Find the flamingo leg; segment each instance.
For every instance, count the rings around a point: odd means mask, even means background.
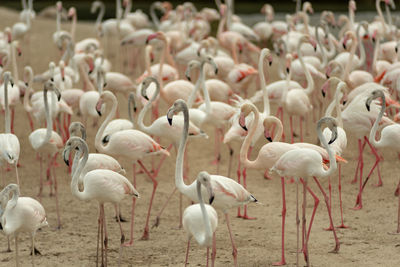
[[[31,116],[30,113],[26,112],[29,122],[31,130],[32,133],[34,130],[34,124]]]
[[[12,134],[16,133],[14,131],[14,125],[15,111],[15,107],[13,107],[15,106],[11,107],[11,132]]]
[[[303,127],[302,123],[303,121],[303,117],[300,116],[299,119],[300,136],[301,143],[302,142],[304,141],[303,136]]]
[[[7,247],[6,253],[7,252],[11,252],[10,243],[10,238],[11,237],[7,236],[7,242],[8,240],[7,244],[8,242]]]
[[[215,131],[215,158],[213,162],[211,163],[216,165],[216,172],[218,175],[219,171],[219,165],[221,157],[220,144],[220,132],[218,128],[216,128]]]
[[[328,184],[329,198],[329,202],[331,208],[332,202],[332,193],[331,180],[329,176],[328,178]],[[334,226],[331,223],[329,227],[324,230],[328,231],[332,231],[332,230]]]
[[[57,221],[58,223],[57,229],[61,229],[60,208],[59,210],[59,206],[58,191],[58,189],[57,180],[55,168],[54,166],[57,158],[57,154],[58,154],[57,152],[54,156],[52,166],[53,173],[54,185],[55,194],[56,202]]]
[[[251,220],[256,219],[256,217],[252,217],[248,216],[247,211],[247,205],[244,205],[244,214],[242,218],[245,219]],[[246,180],[247,176],[247,168],[244,168],[243,171],[243,185],[246,190],[247,188],[247,184]]]
[[[160,160],[158,165],[154,172],[153,177],[157,177],[158,174],[161,167],[167,156],[166,153]],[[172,143],[168,146],[167,150],[169,153],[172,148],[173,144]]]
[[[325,202],[327,207],[330,223],[333,224],[333,222],[331,212],[329,205],[329,203],[327,195],[322,187],[319,182],[317,178],[314,176],[313,178],[314,180],[317,184],[320,190],[324,197]],[[338,253],[340,248],[340,244],[336,234],[335,228],[333,228],[333,233],[335,241],[335,247],[332,252],[334,253]]]
[[[366,144],[365,139],[363,143],[360,142],[362,142],[361,139],[358,139],[359,149],[359,153],[358,162],[355,175],[353,180],[350,182],[353,184],[357,182],[358,171],[360,170],[361,161],[363,161],[362,156],[363,151]]]
[[[307,197],[306,199],[307,185],[307,180],[304,181],[301,177],[300,180],[302,182],[303,186],[303,194],[302,213],[302,249],[307,266],[309,266],[309,261],[307,243],[305,242],[306,238],[306,205]]]
[[[362,208],[362,194],[361,196],[362,188],[362,183],[363,165],[362,149],[361,140],[359,139],[360,154],[359,161],[360,164],[359,165],[360,176],[359,181],[359,194],[357,195],[356,204],[354,208],[353,206],[353,210],[358,210]]]
[[[216,255],[216,235],[214,231],[213,235],[212,246],[212,250],[211,257],[212,261],[211,266],[214,267]]]
[[[299,184],[300,183],[296,182],[296,266],[298,267],[299,265],[299,252],[298,254],[299,248],[299,228],[300,224],[299,213],[299,199],[298,194]]]
[[[19,235],[15,234],[15,247],[16,261],[16,265],[17,267],[21,266],[19,264],[18,247],[18,236]]]
[[[164,210],[168,204],[172,197],[175,193],[177,189],[175,186],[173,190],[171,193],[168,197],[161,209],[157,215],[154,223],[152,227],[152,228],[157,227],[158,227],[160,223],[160,219],[162,214]]]
[[[234,151],[230,145],[228,143],[227,145],[229,149],[229,157],[228,168],[227,177],[231,177],[232,161],[233,159]]]
[[[18,166],[18,162],[16,162],[14,166],[15,168],[16,175],[17,185],[20,186],[19,177],[18,168],[17,164]]]
[[[281,249],[281,261],[271,264],[274,266],[279,266],[286,265],[285,254],[284,249],[285,237],[284,239],[285,228],[286,210],[285,188],[285,182],[284,177],[281,177],[282,196],[282,230]]]
[[[101,222],[101,211],[100,206],[99,204],[99,208],[98,223],[97,239],[97,243],[96,258],[96,267],[98,267],[98,263],[99,249],[100,234]]]
[[[190,243],[191,239],[189,237],[187,244],[186,254],[185,263],[185,267],[187,266],[188,262],[189,251],[190,247]]]
[[[210,266],[209,265],[209,247],[207,247],[206,256],[206,267]]]
[[[38,196],[39,198],[40,203],[41,201],[42,194],[43,188],[43,161],[42,154],[37,154],[39,155],[40,169],[40,173],[39,190]]]
[[[152,205],[154,198],[155,194],[158,184],[157,180],[153,176],[149,175],[153,183],[153,189],[152,194],[150,200],[148,211],[147,215],[146,222],[143,235],[141,238],[141,240],[148,240],[149,238],[149,222],[151,211]],[[143,168],[141,169],[145,169],[145,168],[143,164],[139,159],[138,161],[139,165]]]
[[[108,235],[106,226],[106,222],[104,208],[104,204],[101,204],[103,225],[104,229],[104,245],[105,261],[105,265],[103,266],[107,267],[107,258],[108,242]]]
[[[338,184],[339,197],[340,203],[341,222],[341,225],[338,226],[338,228],[348,228],[348,226],[344,225],[343,212],[343,208],[341,192],[342,187],[341,182],[341,165],[342,164],[338,163],[338,174],[339,172],[338,179],[339,179]]]
[[[241,166],[240,155],[238,155],[238,168],[236,174],[237,172],[237,175],[238,183],[241,184],[240,180],[241,176]],[[239,206],[238,208],[237,217],[240,218],[242,217],[241,212],[241,207]]]
[[[236,267],[238,266],[237,261],[237,250],[233,237],[230,225],[229,214],[227,213],[225,213],[225,217],[228,229],[229,232],[232,245],[233,252],[232,253],[234,261],[234,266]]]
[[[398,222],[397,229],[397,233],[400,233],[400,194],[398,197]]]
[[[31,244],[32,248],[31,250],[32,256],[31,260],[32,262],[32,266],[34,266],[34,260],[35,252],[34,241],[34,237],[35,236],[31,235]]]
[[[124,243],[123,246],[127,247],[128,246],[132,246],[133,244],[133,238],[134,218],[135,206],[136,202],[136,198],[134,197],[132,197],[132,204],[131,217],[130,234],[130,240],[128,243]],[[133,163],[133,185],[136,189],[136,165],[137,164]]]

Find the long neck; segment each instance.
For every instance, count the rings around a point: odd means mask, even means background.
[[[126,18],[129,13],[130,13],[132,4],[131,1],[128,1],[127,6],[125,8],[123,18]]]
[[[375,47],[373,57],[372,67],[375,74],[378,75],[377,70],[377,59],[379,55],[380,47],[380,36],[378,35],[375,42]]]
[[[391,33],[393,22],[390,9],[389,5],[385,4],[385,11],[387,18],[388,22],[388,26],[389,34],[391,34]],[[394,38],[391,35],[392,39]]]
[[[342,111],[340,105],[340,99],[341,99],[343,95],[342,91],[346,85],[344,83],[340,83],[336,90],[335,97],[336,103],[335,101],[336,115],[337,113],[336,117],[338,124],[339,127],[343,128]]]
[[[225,15],[220,18],[220,22],[219,22],[216,36],[218,37],[224,32],[224,28],[226,19],[226,15]]]
[[[383,0],[376,0],[376,8],[378,15],[381,20],[382,26],[384,30],[384,33],[386,33],[386,29],[385,20],[380,6],[380,2]]]
[[[25,109],[28,113],[32,112],[32,105],[31,107],[29,99],[30,95],[30,91],[32,82],[32,78],[29,83],[29,85],[26,90],[24,95],[23,104]]]
[[[331,59],[333,57],[336,55],[336,51],[334,43],[333,43],[331,34],[328,32],[327,36],[328,40],[328,45],[329,49],[325,51],[327,58]]]
[[[158,83],[156,83],[156,90],[151,99],[146,104],[139,114],[137,122],[138,124],[139,129],[140,129],[145,132],[149,133],[151,127],[144,125],[144,121],[143,123],[144,117],[149,109],[151,108],[153,102],[154,102],[158,95],[160,91],[160,88]]]
[[[160,22],[158,18],[155,13],[155,5],[153,5],[155,4],[151,5],[150,10],[150,15],[153,22],[156,27],[157,30],[159,30],[160,24]]]
[[[320,48],[322,56],[322,68],[326,68],[324,67],[326,66],[328,61],[327,58],[325,46],[321,43],[318,29],[321,27],[317,26],[315,28],[315,34],[317,43]]]
[[[241,147],[240,152],[240,160],[243,164],[245,167],[255,164],[255,161],[250,161],[247,156],[248,154],[249,149],[257,127],[259,122],[259,113],[256,108],[252,105],[252,111],[254,114],[254,118],[252,122],[251,127]]]
[[[26,10],[27,9],[26,4],[26,0],[21,0],[21,2],[23,10]]]
[[[175,184],[179,191],[184,194],[188,192],[189,186],[188,186],[184,183],[183,176],[184,151],[185,151],[187,141],[189,126],[189,115],[188,110],[189,109],[185,108],[181,111],[183,112],[184,120],[184,124],[177,154],[175,172]]]
[[[74,173],[73,172],[71,183],[71,188],[72,194],[81,200],[87,200],[87,196],[85,192],[85,188],[83,192],[80,192],[78,188],[78,179],[81,175],[82,171],[85,166],[88,159],[88,149],[86,145],[80,145],[78,149],[82,149],[83,156],[82,160],[79,160],[79,157],[74,156],[74,160],[73,165],[77,166]],[[75,153],[80,153],[79,151]]]
[[[204,68],[205,62],[203,61],[200,66],[201,74],[201,76],[199,76],[200,82],[200,86],[202,87],[204,98],[206,108],[206,112],[208,115],[211,111],[211,102],[210,98],[209,93],[205,86],[205,74],[203,70]]]
[[[81,61],[78,66],[80,74],[82,77],[84,81],[88,88],[88,91],[93,91],[96,89],[90,80],[86,70],[85,71],[84,63],[85,65],[84,61]]]
[[[109,122],[115,117],[116,112],[118,103],[117,104],[117,100],[114,95],[114,97],[112,97],[112,107],[110,112],[107,116],[105,120],[103,122],[95,136],[95,146],[98,151],[102,153],[106,152],[108,145],[104,146],[103,147],[101,138],[102,138],[104,131]]]
[[[51,137],[53,125],[52,127],[52,119],[50,113],[48,101],[48,93],[46,87],[43,92],[44,99],[44,103],[46,118],[46,122],[47,126],[46,135],[42,142],[41,146],[47,144],[49,141]]]
[[[279,142],[282,136],[283,131],[283,127],[282,122],[278,118],[274,116],[270,116],[269,119],[276,125],[277,129],[276,133],[274,137],[273,142]]]
[[[105,13],[105,7],[103,3],[102,3],[99,8],[100,8],[100,10],[97,17],[96,22],[96,27],[98,27],[100,25]]]
[[[18,74],[18,69],[16,57],[17,48],[15,44],[16,43],[12,43],[11,48],[11,52],[13,68],[13,78],[15,83],[17,84],[19,79]]]
[[[360,32],[361,24],[359,24],[357,29],[356,36],[359,47],[360,55],[360,64],[357,66],[358,68],[364,66],[365,64],[366,59],[365,48],[363,43],[360,37],[359,30]]]
[[[59,13],[62,13],[58,10],[58,6],[57,8],[56,15],[56,32],[60,32],[61,30],[61,14]]]
[[[349,25],[351,30],[355,29],[354,28],[354,11],[349,5]]]
[[[171,54],[170,42],[169,39],[166,39],[165,42],[165,47],[164,54],[165,52],[166,59],[168,63],[169,64],[174,68],[176,68],[176,65],[174,60]]]
[[[189,97],[187,102],[187,106],[188,108],[192,108],[194,102],[197,94],[201,86],[202,79],[201,78],[204,74],[204,67],[203,69],[200,65],[199,76],[196,82],[194,90],[193,89]]]
[[[383,95],[382,100],[381,109],[376,120],[375,121],[373,126],[370,132],[369,139],[369,140],[375,147],[379,147],[380,143],[382,142],[382,138],[378,141],[376,141],[376,133],[379,126],[379,124],[384,114],[386,105],[386,101],[384,96]]]
[[[261,86],[261,88],[263,92],[263,100],[264,108],[263,112],[264,116],[266,116],[270,114],[270,106],[267,88],[266,85],[264,71],[264,62],[265,54],[261,54],[258,64],[259,74]]]
[[[10,186],[10,188],[8,192],[7,190],[7,194],[12,193],[12,198],[7,203],[7,207],[11,209],[15,207],[17,204],[19,196],[19,191],[18,186],[14,185],[16,186]]]
[[[357,41],[356,38],[352,38],[352,45],[350,53],[349,59],[346,65],[343,76],[345,81],[348,81],[349,79],[349,74],[351,70],[352,64],[352,63],[356,49],[357,45]]]
[[[121,17],[121,4],[120,0],[116,0],[116,19],[120,19]]]
[[[75,12],[72,19],[71,32],[70,32],[71,34],[72,42],[75,42],[75,34],[76,30],[77,16],[76,12]]]
[[[9,112],[8,95],[8,88],[9,78],[8,74],[5,78],[4,83],[4,94],[5,112],[5,133],[11,133],[10,118]]]
[[[133,95],[130,95],[128,101],[128,113],[129,119],[131,122],[133,126],[134,124],[134,117],[132,105],[135,106],[134,101],[135,101]]]
[[[329,163],[330,165],[328,170],[326,171],[324,170],[322,166],[321,167],[320,172],[321,170],[320,176],[321,176],[325,177],[330,175],[336,170],[337,166],[336,159],[333,151],[330,146],[329,146],[327,141],[322,133],[321,129],[321,125],[319,124],[317,128],[317,131],[319,139],[323,145],[323,147],[327,150],[329,157]]]
[[[211,240],[213,235],[211,227],[211,224],[208,215],[202,196],[201,189],[201,185],[200,181],[197,181],[196,188],[200,206],[203,217],[203,221],[205,226],[205,231],[204,240],[200,240],[202,241],[199,243],[205,244],[209,244]]]
[[[306,78],[307,82],[307,86],[305,89],[306,94],[310,96],[314,89],[314,81],[311,75],[309,70],[304,63],[301,51],[301,46],[302,42],[300,41],[297,47],[297,51],[299,60],[302,67],[305,73]]]

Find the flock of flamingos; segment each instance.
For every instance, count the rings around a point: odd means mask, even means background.
[[[131,13],[131,0],[116,1],[116,18],[102,21],[106,6],[98,0],[92,3],[91,12],[98,14],[95,26],[99,38],[75,39],[77,10],[71,6],[66,14],[61,2],[43,12],[55,12],[57,29],[52,35],[54,45],[60,52],[45,73],[38,74],[29,66],[31,46],[31,28],[35,20],[32,0],[24,1],[19,22],[0,31],[0,103],[5,116],[5,132],[0,135],[1,161],[15,168],[16,182],[4,187],[0,194],[0,216],[1,228],[6,236],[15,238],[16,265],[18,266],[18,233],[27,232],[31,235],[32,263],[38,251],[35,247],[34,238],[37,231],[47,225],[45,209],[40,202],[46,173],[55,197],[59,227],[61,226],[55,169],[56,160],[62,156],[70,174],[72,196],[84,201],[98,201],[99,211],[96,265],[107,266],[108,233],[105,221],[104,203],[113,203],[121,234],[120,248],[133,245],[133,228],[135,204],[141,193],[136,190],[136,174],[144,172],[154,184],[150,199],[143,239],[149,239],[149,219],[163,163],[173,146],[176,151],[175,185],[178,190],[195,204],[189,205],[179,217],[188,238],[185,266],[188,262],[190,242],[193,236],[199,245],[207,248],[207,259],[213,267],[216,255],[215,234],[218,224],[217,210],[224,214],[232,245],[233,265],[237,266],[237,251],[227,211],[237,208],[239,217],[250,219],[246,205],[257,200],[246,188],[246,168],[262,170],[266,179],[280,178],[282,187],[282,236],[281,259],[273,265],[285,265],[285,220],[286,214],[285,183],[296,183],[297,266],[300,252],[309,266],[308,242],[319,199],[308,186],[311,178],[323,194],[335,243],[333,252],[339,252],[340,244],[332,221],[330,197],[319,182],[338,171],[341,223],[338,227],[345,228],[341,195],[341,166],[346,160],[341,156],[347,145],[346,132],[358,139],[359,155],[353,183],[360,183],[354,209],[362,209],[362,192],[371,174],[376,170],[381,184],[379,165],[381,158],[378,149],[390,149],[400,153],[400,126],[394,122],[400,118],[396,113],[400,107],[398,101],[400,66],[398,59],[400,32],[392,20],[390,10],[395,8],[393,0],[376,0],[377,17],[371,22],[355,20],[356,2],[349,0],[348,15],[335,16],[331,11],[323,11],[316,25],[309,25],[309,14],[314,12],[310,3],[297,1],[296,13],[286,15],[286,21],[274,20],[273,6],[266,4],[260,9],[266,19],[250,27],[234,14],[234,0],[215,1],[216,8],[204,8],[199,11],[190,1],[174,7],[168,2],[153,2],[150,6],[150,18],[140,10]],[[20,195],[18,168],[20,149],[19,137],[14,134],[14,109],[22,102],[30,122],[29,142],[37,154],[40,171],[38,200]],[[214,149],[216,174],[201,171],[191,184],[188,179],[189,165],[185,159],[187,142],[207,137],[204,126],[215,128],[215,138],[206,149]],[[118,206],[124,199],[132,199],[130,237],[125,238]],[[97,127],[98,120],[105,116],[95,136],[95,153],[89,153],[85,127]],[[130,119],[120,119],[116,93],[128,98]],[[370,171],[364,172],[363,151],[367,144],[377,160]],[[236,178],[232,174],[233,142],[242,142]],[[128,159],[133,165],[133,180],[127,179],[118,159]],[[307,192],[315,199],[313,211],[307,226],[305,201]],[[219,175],[221,156],[229,158],[228,177]],[[303,134],[317,132],[320,145],[303,142]],[[65,15],[72,20],[71,31],[62,30],[61,21]],[[400,195],[398,185],[394,194],[399,195],[399,221],[396,232],[400,234]],[[32,91],[33,82],[42,84],[43,91]],[[167,112],[159,110],[160,100],[170,107]],[[299,185],[303,186],[302,205],[299,209]],[[81,121],[71,122],[72,114],[79,114]],[[223,144],[227,146],[229,154],[220,155]],[[271,75],[279,77],[276,81],[266,84]],[[219,25],[214,38],[211,25]],[[24,64],[23,73],[18,73],[18,64]],[[260,138],[264,144],[261,148],[255,145]],[[315,128],[306,128],[313,120]],[[151,118],[151,124],[145,125],[144,121]],[[382,14],[382,3],[387,15]],[[254,154],[255,160],[248,159]]]

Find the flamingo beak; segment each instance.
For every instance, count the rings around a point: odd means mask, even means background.
[[[99,116],[102,116],[101,109],[103,102],[100,98],[96,105],[96,110]]]
[[[239,124],[245,131],[249,131],[248,130],[245,124],[245,116],[243,112],[240,114],[239,120]]]

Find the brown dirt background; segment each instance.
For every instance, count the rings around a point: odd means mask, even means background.
[[[342,248],[338,254],[328,253],[334,246],[332,233],[323,230],[329,223],[325,205],[322,195],[312,180],[308,183],[321,199],[318,209],[309,244],[311,266],[400,266],[400,236],[387,234],[396,229],[397,219],[397,199],[393,195],[398,178],[399,165],[395,153],[388,151],[381,151],[385,159],[381,165],[381,169],[384,183],[383,187],[376,188],[371,185],[378,180],[375,172],[364,192],[364,208],[360,211],[349,210],[354,205],[358,184],[350,185],[356,165],[357,143],[354,137],[348,136],[349,144],[343,156],[350,162],[343,167],[343,194],[345,222],[351,229],[337,229]],[[60,157],[57,162],[62,166],[57,169],[62,225],[62,230],[56,230],[55,198],[49,196],[49,188],[45,186],[43,202],[50,227],[42,229],[36,236],[36,245],[43,255],[35,258],[37,266],[94,266],[96,253],[97,202],[82,202],[73,197],[70,190],[70,178]],[[248,189],[262,204],[249,206],[250,216],[256,216],[257,220],[247,221],[235,217],[236,210],[230,211],[233,232],[238,249],[238,261],[240,266],[269,266],[280,258],[281,214],[281,194],[280,179],[264,180],[262,172],[248,170]],[[139,241],[143,231],[152,185],[142,174],[138,176],[137,189],[142,197],[137,201],[135,223],[135,239],[134,246],[123,250],[122,266],[183,266],[186,246],[186,235],[183,230],[178,229],[178,195],[175,196],[165,212],[159,227],[150,230],[150,241]],[[21,150],[20,162],[21,192],[23,196],[35,197],[38,191],[39,173],[39,166],[28,140],[29,131],[28,121],[21,104],[16,112],[16,133],[20,140]],[[31,56],[30,61],[35,73],[40,73],[46,69],[50,60],[54,60],[56,53],[51,37],[56,28],[53,20],[36,19],[33,27]],[[191,180],[201,169],[214,173],[216,168],[209,164],[213,154],[213,129],[205,129],[211,134],[208,140],[197,140],[190,145],[189,160]],[[295,197],[295,184],[286,186],[287,206],[286,237],[286,259],[289,267],[295,265],[296,258]],[[153,222],[155,215],[173,188],[174,184],[175,152],[166,161],[158,178],[159,185],[155,199],[151,220]],[[227,229],[223,216],[219,214],[219,225],[217,231],[217,251],[216,266],[232,266],[231,246]],[[106,205],[106,214],[109,233],[109,266],[117,266],[120,235],[118,225],[113,219],[114,211],[112,205]],[[189,259],[190,266],[205,266],[205,251],[192,242]],[[28,235],[22,234],[20,238],[20,257],[22,266],[30,266],[29,246],[30,242]],[[7,240],[2,234],[0,248],[0,266],[14,266],[14,252],[6,254]],[[10,26],[17,21],[19,15],[8,10],[0,8],[0,28]],[[337,187],[337,175],[332,177],[334,222],[337,226],[340,220]],[[77,40],[96,35],[92,23],[79,23],[77,29]],[[132,201],[128,198],[121,203],[123,216],[128,219]],[[223,147],[223,152],[221,173],[226,176],[228,151]],[[88,128],[89,150],[94,151],[93,141],[96,129]],[[365,173],[372,166],[374,159],[367,151],[365,155]],[[314,125],[309,123],[311,135],[306,137],[306,141],[315,142]],[[127,171],[127,177],[131,180],[132,170],[130,162],[121,162]],[[119,98],[122,113],[122,117],[126,117],[126,99]],[[308,221],[312,208],[312,200],[308,195],[307,206]],[[14,172],[8,172],[7,183],[15,182]],[[129,222],[123,224],[127,239],[129,236]],[[322,183],[326,191],[328,187],[328,180],[323,178]],[[163,103],[160,114],[164,114],[167,108]],[[236,144],[235,155],[239,152],[239,144]],[[252,157],[256,155],[260,145],[254,151]],[[69,24],[64,24],[63,29],[69,29]],[[190,204],[188,200],[184,200],[185,206]],[[302,254],[299,263],[304,264]],[[35,85],[35,89],[39,90],[41,86]]]

